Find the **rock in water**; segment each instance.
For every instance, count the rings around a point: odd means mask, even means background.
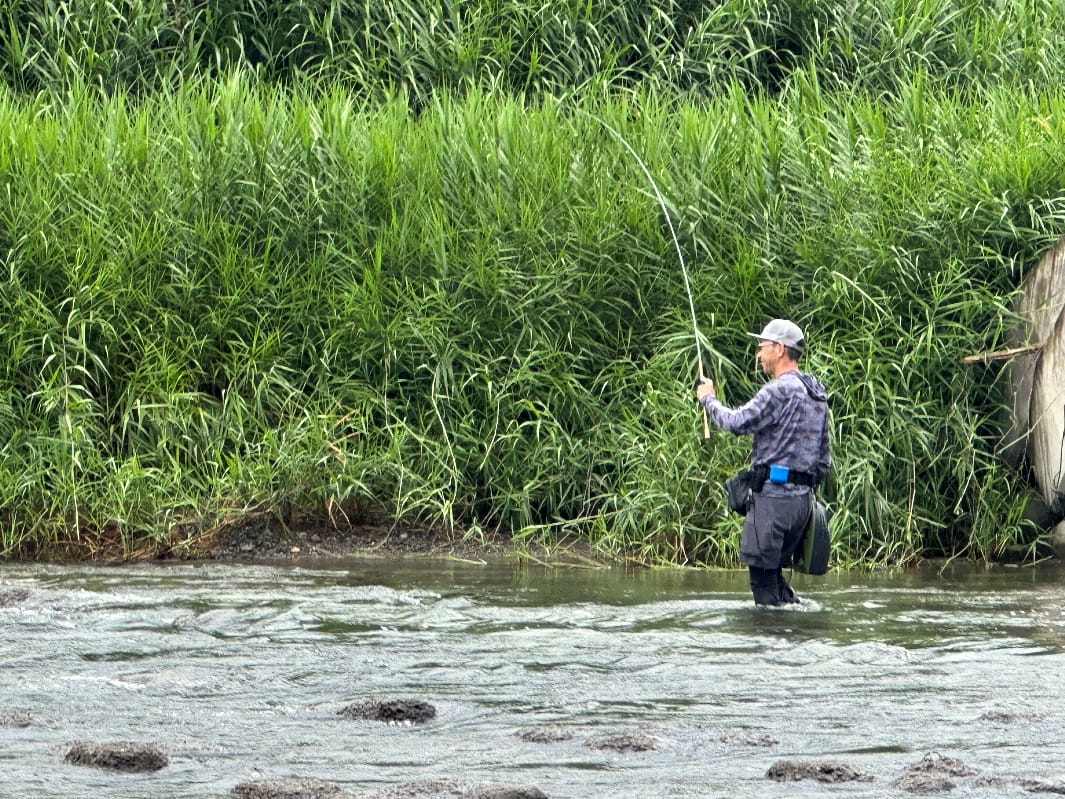
[[[100,743],[86,742],[76,742],[66,754],[65,759],[68,763],[128,772],[155,771],[167,767],[169,760],[155,745],[130,742]]]
[[[872,777],[844,763],[832,761],[815,761],[805,762],[784,760],[774,763],[768,771],[766,776],[770,779],[777,781],[795,781],[810,779],[826,783],[833,783],[855,781],[871,781]]]
[[[492,783],[487,783],[473,789],[469,794],[469,799],[549,799],[546,795],[537,788],[533,787]]]
[[[591,748],[603,750],[612,750],[620,752],[640,752],[657,750],[658,740],[646,735],[638,733],[634,734],[624,734],[594,739],[585,744]]]
[[[533,728],[516,733],[523,741],[534,743],[554,743],[572,740],[574,736],[572,732],[561,727],[548,725]]]
[[[0,607],[10,607],[21,603],[27,599],[30,594],[29,590],[22,588],[6,588],[0,587]]]
[[[232,789],[231,794],[242,799],[347,799],[350,795],[344,792],[338,784],[316,779],[290,778],[280,778],[240,783]]]
[[[352,704],[340,710],[338,714],[346,718],[399,723],[425,723],[436,716],[436,708],[426,701],[414,699],[394,699],[392,700],[367,700]]]

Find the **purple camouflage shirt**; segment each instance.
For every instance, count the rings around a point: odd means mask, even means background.
[[[777,464],[814,475],[820,481],[827,473],[830,466],[827,395],[824,386],[813,376],[793,369],[769,381],[742,407],[730,410],[716,398],[706,397],[701,401],[710,419],[716,426],[738,435],[753,434],[751,464]]]

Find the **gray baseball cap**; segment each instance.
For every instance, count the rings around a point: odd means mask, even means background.
[[[748,333],[748,335],[758,339],[771,341],[783,344],[802,353],[805,345],[803,332],[794,322],[784,319],[772,319],[759,334]]]

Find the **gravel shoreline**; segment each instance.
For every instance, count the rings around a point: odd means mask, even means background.
[[[206,560],[255,563],[300,562],[364,559],[394,559],[406,557],[451,558],[485,563],[518,558],[557,564],[578,562],[585,565],[608,565],[608,558],[594,552],[586,542],[571,540],[549,545],[519,541],[502,532],[465,534],[461,531],[452,532],[378,518],[338,526],[327,518],[307,514],[284,523],[275,516],[250,518],[220,528],[201,538],[194,546],[184,545],[153,555],[155,559]]]
[[[365,558],[393,558],[413,555],[476,558],[503,557],[514,551],[513,541],[499,534],[487,540],[479,536],[464,537],[461,532],[453,533],[382,519],[341,526],[331,524],[329,520],[306,515],[283,524],[279,519],[252,519],[225,527],[212,534],[207,545],[189,559],[237,561],[284,561]],[[179,556],[174,552],[165,556]]]

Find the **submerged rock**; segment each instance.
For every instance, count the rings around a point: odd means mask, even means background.
[[[449,799],[466,796],[466,789],[461,783],[450,779],[430,779],[410,782],[393,786],[373,795],[370,799]]]
[[[1045,793],[1057,795],[1065,795],[1065,783],[1059,782],[1051,782],[1043,780],[1027,779],[1021,779],[1018,784],[1027,791],[1033,793]]]
[[[639,734],[624,734],[590,740],[586,745],[591,748],[603,750],[612,750],[620,752],[637,752],[648,751],[657,749],[658,741],[650,736]]]
[[[572,740],[574,736],[572,732],[564,728],[556,726],[541,726],[516,733],[518,737],[527,742],[534,743],[554,743]]]
[[[936,752],[928,752],[923,756],[922,760],[906,768],[903,773],[931,773],[954,777],[965,777],[977,775],[979,770],[968,766],[959,759],[943,756]]]
[[[32,722],[29,712],[20,710],[10,710],[6,711],[0,711],[0,728],[22,728],[29,727]]]
[[[414,699],[395,699],[393,700],[366,700],[352,704],[339,711],[338,715],[352,719],[401,723],[423,723],[430,720],[436,716],[436,708],[426,701]]]
[[[973,776],[979,773],[976,769],[971,768],[958,759],[943,756],[935,752],[927,752],[919,762],[907,767],[899,777],[892,782],[893,786],[912,793],[929,794],[949,791],[955,788],[956,784],[952,778]]]
[[[778,745],[779,741],[767,735],[758,733],[750,730],[734,730],[722,734],[719,739],[723,743],[731,745],[755,747],[770,747]]]
[[[487,783],[473,789],[468,794],[469,799],[548,799],[546,795],[537,788],[533,787],[491,783]]]
[[[979,716],[978,720],[991,723],[1002,724],[1012,724],[1020,722],[1038,721],[1042,719],[1042,716],[1032,713],[1025,713],[1005,711],[990,711]]]
[[[449,779],[437,779],[416,781],[393,786],[375,794],[369,799],[549,799],[544,793],[535,787],[501,783],[485,783],[471,789],[456,781]]]
[[[892,786],[912,793],[929,794],[951,791],[956,787],[956,783],[947,776],[942,774],[934,773],[910,772],[903,775],[892,782]]]
[[[90,742],[76,742],[66,754],[65,759],[68,763],[129,772],[155,771],[167,767],[169,760],[155,745],[131,742],[98,743]]]
[[[349,799],[350,795],[343,790],[338,784],[316,779],[290,778],[278,778],[240,783],[232,789],[231,794],[242,799]]]
[[[9,607],[22,603],[29,597],[30,593],[29,589],[19,588],[0,588],[0,608]]]
[[[1002,795],[1004,791],[1019,787],[1030,793],[1042,793],[1056,795],[1065,795],[1065,782],[1059,781],[1053,781],[1035,778],[1015,778],[992,775],[990,776],[982,776],[973,781],[973,786],[979,789],[999,791],[998,795]]]
[[[784,760],[773,764],[769,769],[766,776],[770,779],[777,781],[795,781],[811,779],[827,783],[834,783],[854,781],[872,781],[873,777],[846,764],[832,761],[810,761],[806,762]]]

